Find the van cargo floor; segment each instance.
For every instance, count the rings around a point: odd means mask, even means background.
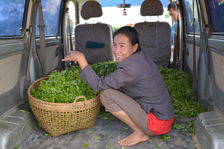
[[[98,117],[95,125],[91,128],[81,130],[72,132],[56,137],[52,137],[48,135],[44,130],[40,129],[36,130],[17,148],[22,149],[199,149],[196,137],[187,132],[175,129],[172,129],[167,135],[163,136],[156,136],[152,137],[147,141],[136,145],[131,147],[125,147],[119,146],[116,142],[120,139],[125,137],[132,132],[127,126],[117,119],[111,115],[110,117],[100,116]]]

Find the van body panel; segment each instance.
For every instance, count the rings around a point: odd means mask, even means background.
[[[223,136],[224,130],[224,118],[222,114],[220,112],[216,111],[210,111],[212,112],[207,112],[199,114],[194,124],[196,131],[196,135],[198,136],[201,146],[202,149],[222,149],[224,145],[223,139],[224,141],[224,134]]]
[[[1,83],[0,90],[0,115],[14,106],[22,102],[20,98],[20,81],[22,72],[23,62],[22,57],[23,59],[23,53],[25,45],[24,40],[20,39],[8,39],[10,40],[5,40],[1,41],[0,50],[0,74],[1,72],[0,81],[0,85]]]
[[[30,112],[26,112],[21,110],[17,107],[13,108],[3,115],[0,116],[0,148],[3,149],[13,149],[17,147],[26,137],[30,135],[37,123],[33,116]]]

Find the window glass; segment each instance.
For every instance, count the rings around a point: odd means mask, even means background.
[[[209,8],[210,10],[212,30],[215,32],[224,32],[224,0],[211,0],[207,1],[209,2]]]
[[[198,9],[196,3],[196,1],[194,0],[184,0],[184,10],[186,25],[186,30],[189,34],[190,33],[194,31],[194,26],[195,28],[195,32],[198,33],[200,32],[199,23],[198,13]],[[193,8],[194,7],[194,11],[193,13]],[[194,2],[194,6],[193,6],[193,2]],[[195,18],[195,23],[194,21]]]
[[[59,18],[59,14],[60,8],[61,0],[42,0],[42,7],[44,19],[44,21],[45,29],[44,27],[45,32],[45,36],[53,36],[58,35]],[[39,30],[38,26],[39,24],[38,15],[37,15],[36,31],[36,35],[39,36]]]
[[[168,22],[171,26],[172,22],[172,21],[170,17],[169,18],[169,13],[167,9],[167,6],[169,2],[168,0],[160,0],[161,4],[162,2],[163,8],[164,10],[163,15],[155,16],[142,16],[140,13],[140,7],[142,3],[145,0],[96,0],[101,4],[103,13],[101,17],[97,17],[91,18],[87,20],[83,19],[80,14],[80,22],[81,24],[88,23],[95,23],[99,22],[108,24],[116,29],[126,25],[130,26],[134,26],[137,23],[147,21],[151,22],[155,21]],[[122,6],[122,3],[124,6],[124,2],[126,4],[130,4],[130,8],[120,8],[117,6]],[[77,0],[80,1],[81,3],[81,0]]]
[[[69,12],[68,10],[68,15],[69,15],[67,19],[68,19],[68,23],[70,28],[69,33],[70,31],[73,35],[75,33],[73,32],[75,27],[77,23],[76,16],[77,16],[76,11],[76,7],[74,2],[70,1],[69,0],[68,6]]]
[[[19,36],[21,35],[20,28],[22,28],[23,16],[24,10],[25,0],[0,0],[0,36]]]
[[[100,2],[102,7],[117,7],[117,4],[121,4],[124,3],[124,0],[123,1],[121,0],[98,0],[98,2]],[[131,6],[140,6],[144,0],[125,0],[126,5],[127,4],[131,4]],[[164,8],[165,7],[168,5],[168,0],[160,0]]]

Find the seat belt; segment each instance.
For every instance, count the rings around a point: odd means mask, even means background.
[[[174,46],[173,61],[173,67],[177,69],[180,69],[180,60],[179,56],[180,44],[179,46],[180,39],[179,41],[180,37],[179,30],[180,30],[179,23],[178,21],[176,24],[176,32],[175,30],[176,34],[174,36],[174,44],[175,42]]]
[[[44,26],[45,28],[44,23],[43,13],[42,9],[41,0],[38,0],[38,4],[39,16],[39,25],[38,25],[40,36],[40,58],[41,62],[42,70],[43,75],[46,75],[47,74],[46,63],[46,46],[45,37]]]
[[[193,67],[192,82],[192,96],[196,101],[198,97],[197,88],[197,83],[196,68],[196,52],[195,37],[195,17],[194,13],[195,9],[195,1],[193,0]]]
[[[70,43],[69,41],[70,45],[70,51],[74,50],[73,49],[72,38],[71,25],[70,17],[69,13],[69,9],[68,7],[66,12],[68,17],[69,29],[69,35]]]
[[[66,11],[68,23],[69,31],[68,29],[69,33],[69,41],[70,49],[67,51],[70,52],[74,50],[73,48],[72,39],[71,22],[70,19],[69,8],[66,8]],[[67,67],[69,67],[73,65],[77,64],[77,62],[71,61],[72,62],[67,62]]]

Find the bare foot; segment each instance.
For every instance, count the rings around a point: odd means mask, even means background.
[[[145,134],[133,133],[129,135],[129,136],[118,141],[118,145],[119,144],[122,146],[132,146],[141,142],[147,141],[149,138],[149,136]]]

